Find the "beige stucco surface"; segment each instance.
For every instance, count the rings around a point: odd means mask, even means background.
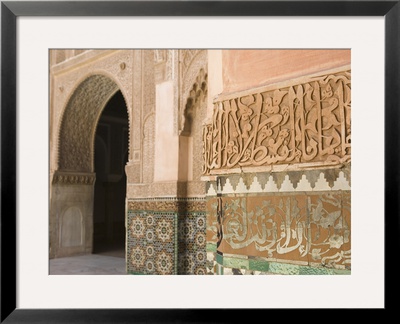
[[[236,50],[222,51],[223,75],[223,89],[225,93],[239,91],[270,84],[333,68],[350,64],[351,54],[351,50],[347,49],[329,49],[327,50]]]
[[[155,158],[154,181],[168,181],[177,180],[178,172],[178,149],[179,145],[178,136],[174,135],[173,122],[173,114],[174,92],[173,83],[169,81],[156,86],[156,116],[155,139]]]

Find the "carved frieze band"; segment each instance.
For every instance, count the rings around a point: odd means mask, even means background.
[[[206,195],[209,196],[216,196],[219,191],[222,195],[237,194],[250,194],[267,193],[290,192],[306,192],[335,191],[342,190],[351,191],[350,173],[350,169],[345,169],[345,172],[332,169],[330,170],[315,170],[302,172],[282,173],[277,173],[273,174],[267,173],[242,176],[232,176],[220,177],[221,181],[218,185],[216,181],[209,182]]]
[[[179,211],[181,210],[187,212],[204,211],[206,207],[205,199],[201,198],[161,198],[153,199],[137,199],[128,201],[128,210],[145,210],[168,211]]]
[[[215,99],[214,104],[213,122],[203,127],[204,162],[203,174],[207,175],[220,173],[232,169],[278,165],[335,165],[351,161],[351,70],[346,70],[318,76],[311,76],[274,88],[269,87]]]
[[[58,172],[53,175],[52,184],[67,185],[93,185],[95,181],[95,173],[74,173]]]

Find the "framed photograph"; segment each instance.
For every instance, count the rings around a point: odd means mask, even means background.
[[[399,142],[399,26],[400,4],[395,1],[1,1],[1,323],[49,322],[53,323],[202,322],[233,322],[239,314],[252,317],[255,311],[318,309],[393,309],[390,292],[399,280],[392,274],[399,244],[398,188]]]

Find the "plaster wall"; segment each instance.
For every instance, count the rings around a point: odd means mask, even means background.
[[[216,97],[223,92],[223,70],[222,66],[223,50],[208,50],[208,76],[209,74],[208,83],[208,93],[206,121],[210,121],[212,119],[213,109],[213,102]]]
[[[223,79],[223,92],[228,93],[262,86],[318,72],[350,64],[351,58],[351,50],[347,49],[311,50],[272,50],[232,50],[222,51]]]
[[[174,97],[174,89],[172,80],[156,85],[156,106],[155,141],[155,150],[154,181],[178,181],[178,172],[179,158],[178,154],[179,146],[179,139],[174,133],[173,125]]]

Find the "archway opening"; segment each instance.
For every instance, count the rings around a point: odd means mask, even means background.
[[[121,91],[117,91],[115,95],[108,101],[101,115],[96,128],[94,158],[94,170],[96,174],[96,180],[94,190],[93,221],[93,253],[125,258],[125,209],[126,187],[126,178],[125,167],[128,157],[128,139],[129,129],[127,107]]]

